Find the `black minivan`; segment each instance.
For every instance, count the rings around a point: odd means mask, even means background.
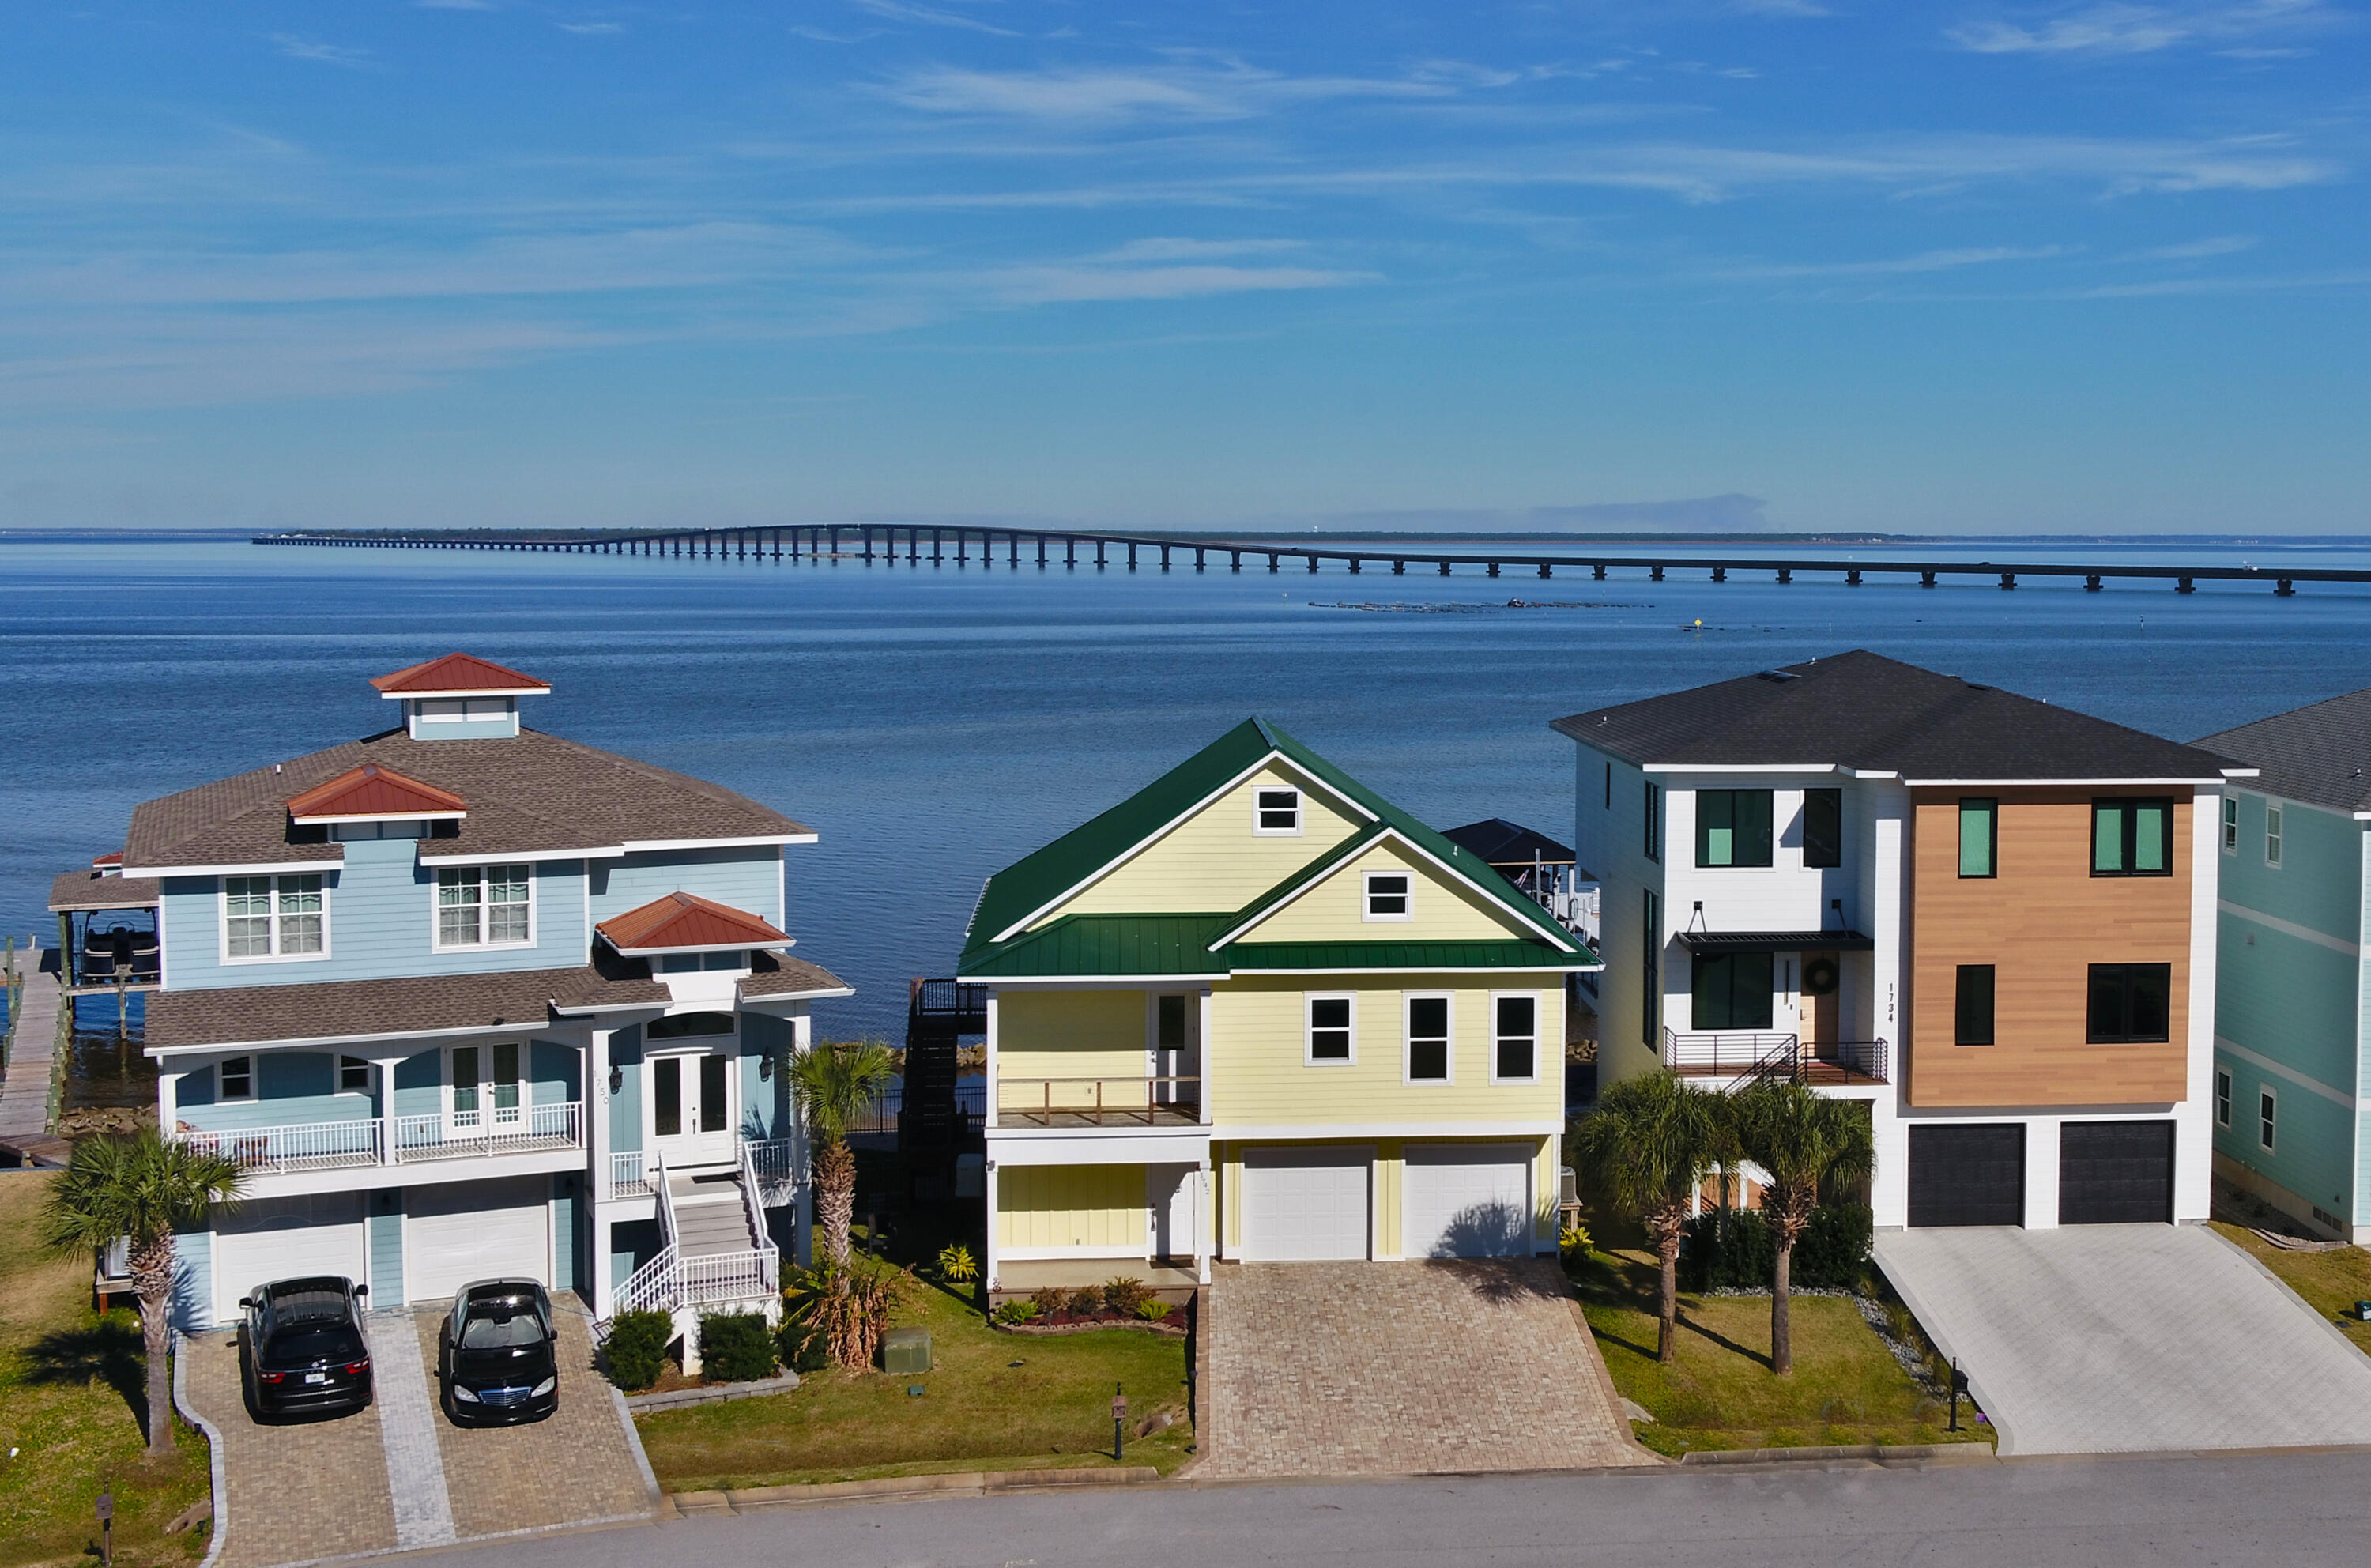
[[[250,1411],[260,1417],[296,1412],[359,1410],[372,1402],[372,1365],[360,1323],[360,1300],[368,1290],[341,1276],[316,1276],[272,1282],[242,1297],[243,1386]]]
[[[550,1301],[543,1287],[532,1280],[491,1279],[469,1283],[457,1292],[444,1328],[440,1367],[445,1413],[457,1424],[513,1424],[547,1417],[557,1409],[557,1335]]]

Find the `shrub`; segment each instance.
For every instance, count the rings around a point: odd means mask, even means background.
[[[1039,1315],[1049,1318],[1065,1310],[1069,1301],[1069,1294],[1059,1287],[1047,1286],[1039,1288],[1032,1294],[1030,1299]]]
[[[1148,1298],[1136,1308],[1136,1315],[1147,1321],[1157,1322],[1164,1320],[1174,1309],[1173,1304],[1157,1298]]]
[[[1681,1286],[1692,1292],[1720,1288],[1768,1289],[1775,1264],[1775,1237],[1759,1211],[1731,1210],[1724,1221],[1717,1212],[1707,1212],[1688,1222],[1680,1266]],[[1824,1205],[1818,1207],[1794,1250],[1789,1284],[1803,1288],[1851,1288],[1859,1283],[1873,1237],[1870,1209],[1861,1205]]]
[[[674,1335],[671,1315],[663,1311],[630,1311],[618,1314],[612,1320],[603,1353],[611,1382],[629,1392],[645,1389],[656,1383],[665,1366],[666,1349]]]
[[[997,1321],[1010,1325],[1027,1323],[1040,1316],[1040,1309],[1035,1300],[1013,1298],[1001,1303],[995,1309],[994,1317]]]
[[[699,1340],[703,1377],[710,1381],[734,1382],[753,1381],[773,1376],[779,1363],[772,1328],[761,1313],[702,1313],[699,1320]]]
[[[869,1259],[857,1258],[844,1269],[827,1264],[818,1268],[800,1271],[790,1292],[792,1320],[805,1333],[806,1343],[835,1365],[858,1371],[870,1366],[893,1314],[904,1302],[913,1280],[908,1273]]]
[[[976,1259],[967,1247],[959,1243],[953,1243],[941,1250],[935,1259],[936,1272],[943,1280],[951,1284],[966,1284],[975,1281],[978,1275],[978,1267]]]
[[[1073,1315],[1082,1317],[1093,1315],[1102,1309],[1105,1304],[1105,1296],[1102,1287],[1085,1286],[1069,1292],[1066,1302],[1067,1310]]]
[[[1106,1283],[1102,1291],[1102,1303],[1116,1314],[1123,1317],[1135,1316],[1153,1293],[1142,1280],[1129,1276],[1118,1276]]]
[[[1591,1239],[1586,1228],[1578,1224],[1565,1226],[1560,1231],[1558,1244],[1560,1255],[1567,1260],[1585,1256],[1591,1246]]]

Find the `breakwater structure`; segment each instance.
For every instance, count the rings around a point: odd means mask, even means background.
[[[2371,569],[2331,568],[1838,559],[1833,555],[1776,558],[1605,552],[1539,554],[1500,548],[1449,551],[1017,527],[876,524],[766,525],[575,534],[488,530],[296,531],[257,534],[251,542],[267,546],[498,551],[739,560],[824,560],[909,565],[943,564],[1075,569],[1210,568],[1317,571],[1330,561],[1357,575],[1372,569],[1405,575],[1412,566],[1449,577],[1461,567],[1496,578],[1509,571],[1552,579],[1559,570],[1604,581],[1613,571],[1637,571],[1659,582],[1672,571],[1703,572],[1718,582],[1735,573],[1769,572],[1777,583],[1791,583],[1798,573],[1832,576],[1856,587],[1868,577],[1915,577],[1922,587],[1936,587],[1944,577],[1994,578],[2002,590],[2014,590],[2021,578],[2081,579],[2087,591],[2099,592],[2111,578],[2171,583],[2176,593],[2192,594],[2202,581],[2266,583],[2280,596],[2292,596],[2300,582],[2371,584]]]

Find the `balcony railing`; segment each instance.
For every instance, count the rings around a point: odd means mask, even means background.
[[[581,1147],[581,1104],[578,1101],[451,1116],[432,1113],[393,1117],[395,1159],[399,1162],[517,1153]]]
[[[1200,1120],[1200,1081],[1198,1077],[1132,1077],[1128,1078],[1000,1078],[996,1108],[1000,1124],[1046,1126],[1194,1124]]]
[[[742,1139],[740,1147],[746,1152],[761,1205],[769,1208],[783,1206],[795,1199],[804,1170],[796,1157],[798,1143],[792,1139]],[[607,1197],[614,1199],[652,1196],[658,1188],[657,1155],[652,1150],[615,1150],[609,1154]]]
[[[571,1101],[520,1107],[513,1117],[487,1116],[457,1126],[450,1116],[438,1113],[222,1130],[179,1129],[175,1136],[189,1146],[226,1158],[246,1170],[272,1175],[329,1169],[478,1158],[582,1147],[582,1103]]]
[[[644,1150],[616,1150],[610,1154],[608,1196],[612,1198],[650,1195],[653,1191],[656,1179],[654,1168],[649,1163],[651,1157]]]
[[[387,1141],[384,1118],[209,1131],[182,1129],[175,1136],[193,1149],[230,1160],[243,1170],[270,1174],[384,1164]]]
[[[1683,1076],[1725,1079],[1727,1088],[1741,1088],[1753,1081],[1775,1079],[1822,1084],[1889,1082],[1890,1047],[1885,1040],[1804,1043],[1791,1032],[1747,1031],[1676,1032],[1664,1030],[1664,1066]]]

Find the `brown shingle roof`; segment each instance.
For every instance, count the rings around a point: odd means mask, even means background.
[[[787,941],[789,936],[757,916],[684,891],[676,891],[635,909],[599,923],[596,928],[619,952],[769,945]]]
[[[719,786],[535,731],[498,739],[418,741],[399,728],[144,803],[134,810],[126,843],[127,865],[137,868],[339,860],[343,847],[334,843],[291,843],[286,800],[369,762],[468,800],[469,811],[456,837],[422,841],[423,856],[456,859],[615,846],[630,841],[761,837],[809,832],[794,820]]]
[[[77,871],[62,874],[53,880],[48,907],[52,913],[149,908],[158,905],[161,886],[159,881]]]
[[[371,679],[372,686],[387,696],[429,696],[450,693],[549,693],[549,685],[538,678],[471,655],[457,651]]]
[[[554,1003],[579,1009],[601,1006],[665,1005],[671,997],[665,986],[649,977],[646,966],[635,963],[607,972],[589,965],[559,969],[157,992],[147,998],[146,1044],[160,1048],[303,1040],[325,1040],[514,1026],[528,1030],[548,1025]]]
[[[848,983],[819,966],[790,956],[757,953],[752,974],[738,984],[739,995],[745,998],[853,992]]]

